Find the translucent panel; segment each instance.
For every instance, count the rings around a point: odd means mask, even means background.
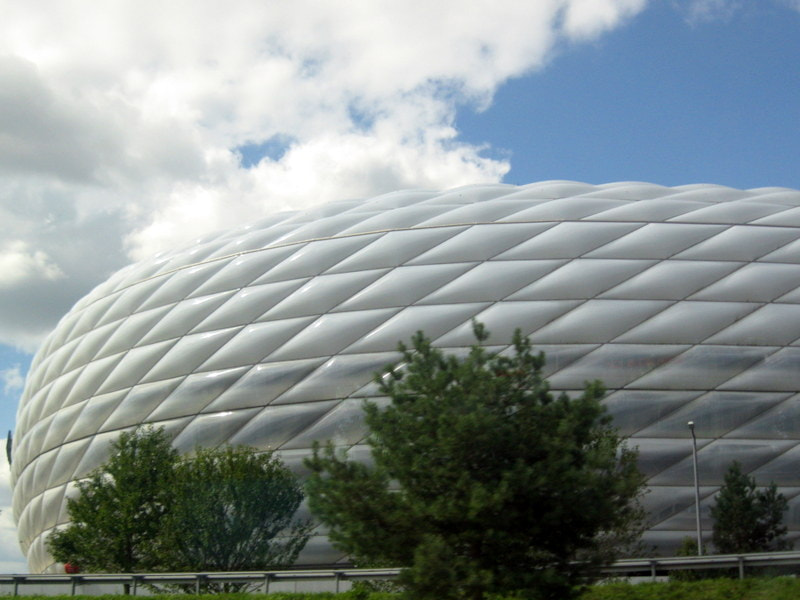
[[[754,348],[730,346],[708,346],[695,347],[629,385],[634,389],[696,389],[701,390],[712,389],[764,359],[771,351],[765,348]]]
[[[64,404],[69,404],[83,400],[88,398],[95,394],[98,387],[107,380],[108,375],[122,359],[125,355],[123,352],[118,354],[96,360],[90,363],[80,371],[80,377],[70,391]]]
[[[800,305],[782,304],[767,304],[709,339],[709,343],[728,344],[769,345],[776,346],[788,344],[800,338]]]
[[[80,404],[82,408],[82,413],[73,426],[65,438],[66,441],[71,441],[85,437],[93,434],[99,430],[101,424],[105,421],[127,393],[126,391],[119,391],[95,397],[94,397]]]
[[[508,200],[504,198],[489,202],[482,202],[458,207],[420,223],[420,226],[427,227],[445,225],[450,225],[456,223],[491,223],[530,207],[531,200]],[[505,231],[503,235],[509,235]]]
[[[270,360],[288,360],[306,358],[336,354],[388,319],[398,311],[395,309],[381,309],[377,310],[326,314],[319,318],[276,351],[270,355]]]
[[[114,321],[118,319],[127,317],[132,314],[141,310],[142,303],[146,300],[160,287],[165,278],[156,278],[139,282],[119,292],[113,305],[103,316],[101,322],[106,323]]]
[[[579,304],[579,301],[537,301],[527,302],[511,302],[497,303],[475,315],[474,318],[485,325],[489,335],[486,344],[507,344],[512,339],[515,329],[521,329],[522,334],[527,336],[533,331],[547,324]],[[436,345],[442,347],[467,346],[473,344],[475,340],[471,323],[467,320],[452,331],[436,339]]]
[[[658,299],[679,300],[685,298],[698,290],[707,286],[740,267],[744,263],[726,262],[694,261],[685,261],[669,260],[655,264],[646,270],[602,294],[605,298],[634,299]]]
[[[60,506],[63,500],[64,494],[64,487],[58,487],[58,488],[45,491],[42,495],[42,520],[41,529],[47,529],[56,525]]]
[[[512,214],[500,220],[502,222],[523,222],[540,221],[563,220],[563,221],[580,219],[614,207],[624,205],[625,201],[620,200],[580,197],[573,197],[569,198],[560,198],[551,201],[539,203],[532,207]]]
[[[550,378],[552,374],[565,368],[594,349],[598,347],[597,345],[537,345],[534,349],[535,352],[543,352],[545,355],[546,362],[542,372],[542,376]],[[501,354],[512,355],[513,349],[510,347]],[[511,341],[510,337],[507,341]]]
[[[230,443],[234,445],[240,444],[265,449],[274,449],[310,426],[339,403],[335,401],[326,401],[309,403],[267,407],[251,418],[247,424],[231,438]]]
[[[372,331],[359,337],[352,345],[347,347],[346,352],[350,353],[371,352],[390,352],[396,350],[399,342],[407,342],[414,331],[423,330],[429,338],[434,339],[460,324],[467,322],[486,305],[482,304],[460,304],[445,306],[413,306],[404,309]]]
[[[221,261],[216,261],[209,263],[201,264],[172,273],[164,279],[162,284],[142,304],[139,310],[143,310],[180,301],[186,298],[225,264]]]
[[[594,300],[589,300],[531,335],[533,343],[601,343],[610,341],[667,306],[668,302],[658,301]]]
[[[787,397],[787,394],[749,393],[735,392],[709,392],[683,407],[668,417],[662,419],[640,432],[641,437],[671,437],[687,438],[691,435],[686,423],[692,420],[695,424],[697,435],[705,438],[720,437],[757,416]]]
[[[56,379],[49,388],[45,397],[39,399],[41,409],[38,418],[42,418],[51,414],[61,408],[77,402],[66,403],[65,399],[69,394],[70,390],[74,389],[76,381],[80,375],[80,370],[76,370]]]
[[[124,398],[111,415],[102,425],[98,424],[98,431],[105,431],[127,427],[142,423],[155,407],[159,406],[179,384],[182,379],[176,378],[170,380],[138,385],[132,388],[128,395]]]
[[[183,336],[219,307],[231,296],[234,292],[224,292],[218,294],[198,297],[180,302],[174,306],[142,340],[138,345],[142,345]]]
[[[723,389],[778,391],[794,392],[800,389],[800,348],[785,348],[771,354],[772,349],[765,348],[765,353],[771,353],[761,362],[756,364],[747,371],[720,386]]]
[[[797,287],[800,280],[800,266],[796,265],[761,263],[755,263],[743,267],[726,277],[695,294],[693,299],[764,302],[768,302]]]
[[[527,282],[549,272],[554,266],[555,261],[493,261],[489,263],[482,263],[441,289],[424,298],[420,303],[429,304],[437,304],[467,302],[488,302],[499,301],[516,291]]]
[[[583,259],[576,259],[559,268],[548,275],[541,276],[531,275],[527,279],[535,282],[509,296],[509,300],[532,300],[585,299],[592,298],[620,282],[626,280],[652,265],[654,261]],[[540,264],[551,261],[535,261]]]
[[[348,399],[339,404],[311,427],[293,438],[288,442],[281,446],[281,449],[291,449],[310,448],[316,440],[323,445],[329,441],[336,445],[348,445],[355,444],[368,434],[363,421],[363,401],[359,399]]]
[[[662,345],[642,345],[608,344],[600,347],[551,377],[550,384],[557,388],[582,388],[585,381],[600,380],[609,388],[620,388],[657,367],[667,362],[685,350],[688,346]]]
[[[794,446],[765,464],[761,466],[751,473],[758,485],[768,485],[774,482],[777,486],[800,486],[800,471],[797,467],[800,462],[800,446]]]
[[[40,448],[40,451],[46,451],[62,443],[75,421],[81,413],[82,405],[74,405],[57,411],[48,429],[47,434]]]
[[[413,227],[433,217],[449,211],[449,207],[443,206],[414,205],[397,209],[390,212],[380,212],[358,223],[343,231],[342,235],[356,234],[400,229]]]
[[[671,306],[619,337],[617,341],[621,342],[659,344],[666,343],[699,343],[754,310],[758,305],[745,303],[721,302],[680,302]]]
[[[377,235],[362,235],[311,242],[271,269],[255,281],[258,284],[317,275],[349,257],[378,237]]]
[[[621,181],[602,184],[595,186],[595,190],[584,195],[590,197],[597,195],[605,197],[610,197],[628,200],[641,200],[652,199],[675,194],[675,190],[672,188],[651,183],[635,181]]]
[[[739,201],[739,202],[722,203],[704,207],[682,215],[670,220],[679,220],[683,222],[708,223],[731,224],[745,224],[765,216],[786,210],[785,206],[754,202]]]
[[[800,395],[793,395],[774,407],[729,433],[727,437],[749,439],[800,439]],[[800,469],[797,474],[800,476]]]
[[[62,350],[71,349],[63,354],[55,352],[49,362],[44,382],[50,381],[59,374],[76,367],[87,363],[95,358],[102,347],[119,326],[121,322],[114,322],[101,327],[90,332],[83,336],[76,347],[69,345],[62,348]]]
[[[75,365],[82,364],[94,356],[102,357],[122,352],[138,344],[144,336],[151,332],[156,324],[170,311],[171,306],[164,306],[134,314],[123,320],[110,335],[105,336],[104,343],[101,347],[93,352],[93,356],[88,357],[80,356],[81,352],[76,352],[73,360]]]
[[[536,223],[538,224],[490,224],[476,225],[443,242],[425,253],[409,261],[409,264],[426,264],[445,263],[487,260],[539,234],[552,226],[552,224]]]
[[[610,395],[602,401],[608,412],[613,418],[613,424],[622,436],[630,436],[659,419],[663,418],[700,395],[700,392],[686,392],[619,390]],[[630,443],[636,443],[633,439]]]
[[[328,272],[333,273],[399,266],[466,229],[464,226],[454,227],[412,230],[392,231],[379,237],[372,243],[361,250],[344,259],[337,265],[330,268]]]
[[[94,470],[106,463],[111,454],[111,443],[119,436],[120,432],[114,431],[115,432],[100,433],[91,438],[89,443],[82,455],[70,478],[78,478],[85,477]]]
[[[639,228],[634,232],[609,243],[587,254],[588,257],[599,258],[664,259],[669,258],[701,241],[711,237],[725,229],[721,226],[674,223],[650,223]],[[698,257],[696,258],[711,260],[716,259],[711,257]],[[736,260],[733,256],[728,260]]]
[[[400,357],[399,353],[388,352],[359,355],[346,355],[333,357],[314,372],[275,400],[273,404],[282,404],[314,401],[324,399],[338,399],[345,398],[362,387],[375,377],[376,373],[384,371],[387,365],[397,361]]]
[[[733,226],[713,238],[687,250],[678,255],[680,259],[753,261],[800,237],[800,232],[792,229],[771,228],[748,226]]]
[[[428,199],[420,201],[420,204],[450,204],[459,205],[485,201],[496,198],[516,189],[514,186],[506,184],[495,184],[488,186],[478,184],[476,185],[465,185],[442,192]]]
[[[547,259],[576,258],[600,246],[618,238],[640,227],[638,224],[566,222],[557,224],[531,239],[497,256],[497,260],[511,260],[526,259],[530,260]],[[635,258],[646,258],[637,255]]]
[[[105,379],[96,393],[100,394],[132,386],[139,382],[143,377],[164,355],[175,342],[171,340],[129,350]]]
[[[197,288],[193,295],[197,296],[238,289],[246,286],[294,253],[299,250],[302,246],[288,246],[284,247],[262,250],[251,252],[238,256],[234,259],[226,262],[224,267]]]
[[[800,227],[800,208],[794,208],[786,209],[784,206],[784,211],[777,214],[759,219],[753,222],[753,224],[764,225],[773,225],[789,227]]]
[[[223,392],[207,409],[228,410],[251,406],[262,406],[270,403],[284,391],[307,375],[324,362],[324,358],[307,360],[286,362],[278,362],[260,365],[253,368],[230,388]]]
[[[639,450],[637,463],[640,470],[646,477],[651,477],[675,465],[692,453],[692,445],[681,439],[655,439],[643,437],[636,437],[627,441],[629,447]]]
[[[774,262],[781,263],[800,264],[800,240],[789,243],[775,251],[765,255],[760,258],[760,261],[765,262]]]
[[[652,200],[644,200],[633,202],[598,213],[592,216],[588,216],[586,220],[634,221],[660,221],[688,213],[703,207],[703,203],[667,198],[659,198]]]
[[[252,365],[258,363],[265,357],[291,339],[299,332],[315,320],[312,316],[303,318],[289,319],[252,324],[243,328],[223,346],[218,349],[199,369],[205,371],[222,369],[245,365]]]
[[[412,304],[429,293],[439,288],[471,268],[476,263],[407,266],[398,267],[390,271],[372,284],[366,287],[341,304],[336,310],[360,310],[376,308],[401,307]]]
[[[312,221],[279,238],[276,242],[282,244],[325,238],[334,236],[360,223],[365,219],[365,215],[358,213],[347,213],[329,216],[323,219]]]
[[[363,210],[376,210],[401,209],[404,207],[417,205],[420,201],[428,199],[437,195],[438,191],[426,190],[401,190],[387,193],[368,199],[364,200],[360,207]]]
[[[282,300],[306,282],[308,278],[302,278],[269,284],[249,286],[239,291],[192,330],[192,333],[207,331],[238,325],[246,325],[256,320],[267,310]]]
[[[171,392],[164,400],[156,405],[154,410],[146,416],[146,420],[155,421],[195,414],[201,412],[222,393],[228,389],[247,372],[248,367],[241,367],[226,370],[209,372],[191,375],[182,380],[176,389]]]
[[[185,375],[191,373],[218,350],[236,334],[241,330],[237,326],[233,328],[187,335],[169,348],[147,374],[141,377],[141,381],[145,382]]]
[[[371,270],[332,274],[314,277],[287,298],[265,312],[260,320],[285,319],[295,317],[313,315],[319,315],[329,311],[343,301],[351,297],[385,273],[385,269]]]
[[[652,528],[656,530],[668,530],[686,532],[685,537],[690,537],[692,533],[696,533],[696,509],[694,503],[691,503],[682,510],[676,512],[674,516],[667,518],[653,525]],[[714,493],[710,488],[701,489],[701,501],[700,505],[701,527],[702,531],[709,532],[713,527],[713,519],[710,512],[712,506],[715,504]]]
[[[704,485],[719,485],[723,483],[725,473],[732,462],[737,460],[742,466],[742,470],[746,473],[766,463],[797,443],[793,441],[769,440],[736,440],[723,439],[713,441],[698,451],[698,477]],[[650,485],[690,485],[693,480],[693,468],[691,456],[687,456],[684,460],[649,480]],[[686,443],[688,447],[691,443],[691,439],[687,438]]]
[[[235,411],[226,411],[195,416],[173,441],[173,446],[181,453],[189,452],[200,446],[213,448],[228,441],[234,434],[246,425],[259,409],[254,408]]]

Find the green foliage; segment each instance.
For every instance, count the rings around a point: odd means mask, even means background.
[[[788,528],[782,522],[784,513],[787,509],[787,499],[778,492],[774,483],[764,489],[757,489],[754,478],[743,473],[738,462],[733,462],[726,473],[724,482],[711,509],[711,514],[714,520],[713,542],[718,552],[723,554],[783,550],[792,547],[784,538]]]
[[[311,524],[292,522],[293,516],[303,497],[302,489],[291,472],[269,453],[259,454],[249,448],[198,449],[193,456],[180,458],[162,430],[147,427],[123,434],[112,444],[112,454],[107,464],[91,474],[88,480],[78,484],[79,496],[68,501],[71,524],[49,536],[48,547],[56,560],[76,564],[85,572],[196,571],[265,569],[285,567],[293,562],[309,537]],[[225,589],[230,591],[243,588],[229,584]]]
[[[56,560],[76,564],[85,572],[130,572],[159,570],[155,548],[170,501],[170,494],[174,481],[174,470],[178,456],[163,431],[150,428],[124,433],[112,444],[112,454],[106,465],[92,473],[88,479],[78,484],[78,496],[67,501],[67,506],[72,522],[67,528],[54,532],[48,539],[48,549]]]
[[[177,468],[171,495],[173,505],[166,517],[161,537],[164,568],[173,571],[242,571],[284,567],[292,564],[310,536],[311,524],[304,522],[294,522],[293,517],[303,498],[303,492],[296,478],[277,458],[268,453],[259,454],[252,448],[226,446],[219,449],[198,449],[193,457],[181,461]]]
[[[629,518],[642,490],[643,479],[636,467],[636,454],[623,445],[600,401],[604,391],[598,381],[588,384],[579,398],[553,397],[541,373],[545,357],[533,353],[529,341],[516,332],[511,353],[493,354],[478,344],[489,337],[480,324],[474,326],[477,342],[463,358],[441,353],[420,331],[413,339],[411,349],[401,344],[402,368],[391,368],[378,380],[382,393],[392,400],[386,408],[370,403],[364,404],[374,465],[353,463],[331,446],[317,449],[306,463],[312,472],[307,483],[311,510],[328,526],[331,540],[362,566],[405,566],[402,582],[414,598],[481,598],[490,593],[519,593],[531,598],[569,598],[576,583],[585,582],[592,565],[615,558],[607,540],[632,525]]]

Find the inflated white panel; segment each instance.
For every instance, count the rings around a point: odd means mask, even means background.
[[[66,520],[65,497],[74,494],[74,483],[106,459],[110,440],[144,422],[165,427],[181,451],[228,441],[272,449],[298,473],[314,441],[332,440],[360,460],[368,460],[361,417],[362,398],[378,399],[373,374],[398,358],[397,345],[422,328],[443,349],[459,354],[472,342],[470,319],[481,319],[492,333],[487,343],[504,352],[516,327],[548,354],[546,371],[555,392],[575,393],[587,380],[602,379],[610,390],[605,403],[622,433],[636,446],[651,489],[645,500],[652,524],[643,541],[669,552],[694,528],[691,447],[687,420],[697,423],[703,510],[707,509],[730,461],[737,458],[762,484],[774,480],[789,495],[797,495],[800,442],[800,191],[779,188],[744,190],[701,184],[672,188],[634,181],[603,185],[553,180],[524,186],[481,185],[446,191],[401,191],[369,199],[337,202],[302,211],[274,215],[236,230],[210,235],[196,244],[122,269],[77,303],[45,341],[32,364],[20,406],[13,451],[14,507],[21,541],[33,572],[55,568],[46,551],[46,535]],[[299,560],[306,564],[330,563],[345,558],[317,534]],[[800,536],[800,509],[788,514],[791,535]]]

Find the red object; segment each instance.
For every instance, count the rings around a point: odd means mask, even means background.
[[[74,564],[68,562],[64,564],[64,567],[65,573],[70,574],[76,574],[80,572],[80,569],[78,565]]]

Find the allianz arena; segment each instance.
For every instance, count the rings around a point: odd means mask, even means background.
[[[394,360],[397,343],[423,329],[440,347],[456,350],[472,343],[470,319],[483,321],[492,333],[489,343],[502,351],[517,326],[548,356],[547,373],[554,390],[578,391],[586,380],[599,378],[610,388],[606,403],[618,427],[640,451],[640,466],[649,478],[647,543],[667,553],[695,529],[689,420],[696,422],[705,531],[710,530],[707,509],[731,460],[737,460],[763,484],[774,480],[789,499],[790,538],[800,536],[800,193],[783,187],[740,190],[710,185],[670,187],[628,182],[598,185],[553,180],[524,186],[482,185],[445,191],[404,191],[367,199],[337,202],[300,212],[278,214],[240,229],[210,236],[190,247],[124,268],[87,295],[63,318],[35,356],[21,402],[13,450],[14,510],[22,546],[33,572],[55,568],[43,542],[53,527],[66,521],[65,497],[75,492],[74,483],[106,460],[110,439],[143,422],[165,427],[181,451],[228,442],[275,449],[299,473],[313,441],[330,439],[364,457],[361,401],[376,394],[372,374]],[[321,534],[313,538],[300,560],[309,565],[342,560]]]

